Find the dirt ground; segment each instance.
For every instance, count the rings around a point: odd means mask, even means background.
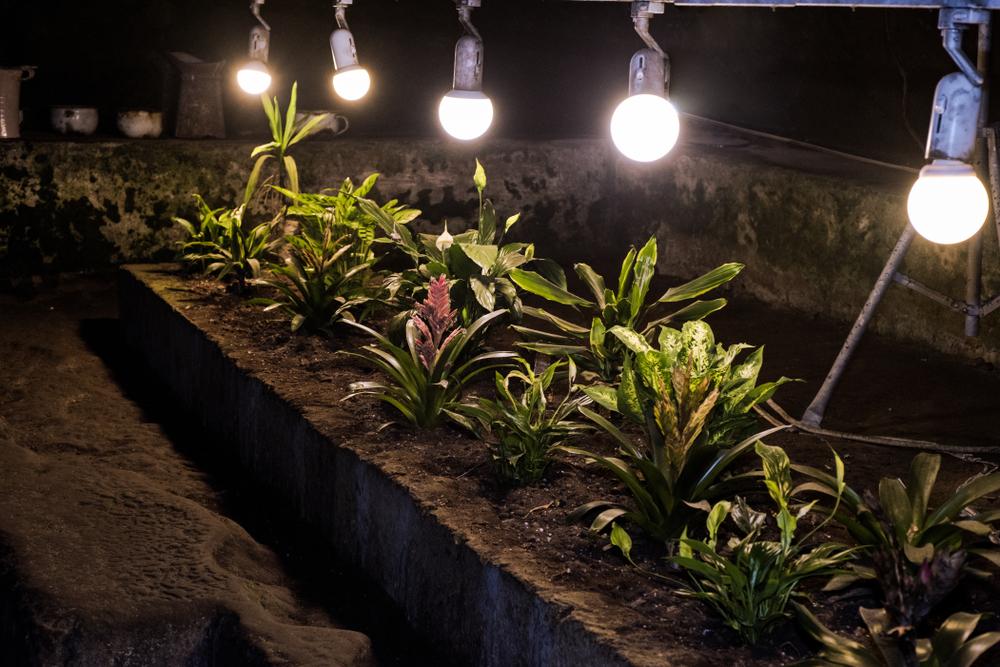
[[[0,297],[6,321],[0,328],[0,436],[37,456],[41,467],[72,457],[91,457],[141,476],[145,485],[189,499],[209,512],[231,518],[271,555],[255,559],[255,578],[284,590],[282,614],[302,624],[358,630],[370,636],[381,664],[439,664],[410,637],[383,649],[393,631],[371,620],[385,613],[377,594],[363,589],[346,594],[330,583],[355,578],[306,527],[280,517],[262,521],[254,517],[262,505],[280,505],[205,447],[190,447],[186,429],[172,412],[179,409],[157,380],[134,370],[142,366],[119,349],[113,287],[103,280],[86,279],[43,289],[32,298]],[[489,499],[503,530],[553,577],[586,590],[602,591],[646,616],[645,624],[614,628],[621,636],[676,643],[690,649],[692,664],[783,665],[808,654],[809,648],[790,623],[756,647],[744,647],[709,609],[633,572],[607,544],[607,538],[589,539],[584,525],[565,523],[566,514],[584,501],[624,497],[611,477],[573,457],[559,457],[537,489],[507,489],[494,481],[483,444],[448,427],[418,434],[394,427],[377,430],[393,416],[387,407],[365,397],[341,403],[352,421],[344,427],[363,431],[373,447],[389,452],[401,448],[417,453],[428,473],[461,479],[460,492]],[[1000,459],[1000,435],[996,426],[1000,396],[1000,373],[989,365],[950,358],[867,335],[828,406],[823,428],[860,434],[913,438],[950,446],[983,448],[981,454],[945,455],[932,504],[974,475],[994,470]],[[240,305],[241,299],[217,283],[192,279],[193,304],[208,311],[213,324],[258,346],[259,361],[300,395],[335,403],[345,396],[348,382],[371,377],[375,370],[337,352],[367,343],[353,333],[332,339],[294,335],[279,315]],[[775,399],[792,417],[800,417],[820,385],[850,328],[808,314],[777,311],[741,297],[732,297],[728,306],[708,319],[721,343],[765,344],[762,381],[785,376],[804,380],[784,386]],[[825,468],[832,464],[831,447],[846,461],[848,483],[857,490],[876,487],[881,476],[903,476],[917,450],[873,445],[840,438],[785,432],[767,438],[768,444],[783,446],[793,461]],[[859,639],[857,607],[879,605],[873,590],[856,587],[848,596],[824,594],[812,587],[815,613],[833,629]],[[963,584],[943,603],[936,619],[953,611],[1000,611],[1000,596],[993,587]],[[35,499],[35,518],[58,514],[71,526],[71,513],[56,503],[76,504],[90,490],[82,483],[79,493],[46,494]],[[78,564],[69,561],[48,568],[51,585],[71,598],[78,587]],[[644,566],[666,573],[661,549],[632,530],[637,558]],[[14,554],[30,555],[31,543],[11,536],[0,512],[0,538]],[[106,538],[82,528],[72,537],[81,548]],[[155,446],[134,434],[151,430],[165,434]],[[598,436],[580,445],[608,449],[608,443]],[[823,537],[845,539],[843,532],[828,526]],[[141,567],[121,558],[118,568]],[[1000,506],[992,497],[978,509]],[[982,623],[980,630],[996,628],[995,620]]]

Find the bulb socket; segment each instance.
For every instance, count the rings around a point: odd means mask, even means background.
[[[927,159],[959,160],[965,162],[970,162],[974,159],[975,143],[977,137],[980,108],[982,100],[982,88],[975,86],[962,72],[954,72],[942,78],[936,87],[925,155]]]
[[[345,71],[359,68],[358,58],[352,34],[348,29],[337,29],[332,32],[330,38],[330,43],[335,69],[339,71]]]
[[[480,40],[470,35],[466,35],[459,39],[456,45],[453,87],[455,91],[482,91],[483,44]]]
[[[268,58],[269,44],[269,30],[261,25],[256,25],[251,28],[249,38],[249,59],[263,62],[267,62]]]
[[[656,50],[647,48],[635,53],[630,62],[629,95],[647,94],[665,97],[665,67],[663,58]]]

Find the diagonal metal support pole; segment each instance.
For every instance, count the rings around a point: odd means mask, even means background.
[[[840,352],[818,393],[804,414],[801,421],[806,425],[816,427],[820,424],[828,402],[848,362],[855,350],[883,296],[893,282],[899,268],[917,232],[911,224],[907,223],[905,230],[899,239]]]
[[[967,336],[978,336],[981,318],[1000,305],[1000,296],[982,304],[982,277],[983,229],[970,238],[967,272],[966,301],[950,304],[951,300],[897,272],[916,234],[909,222],[892,253],[822,386],[802,417],[801,422],[805,427],[818,428],[832,394],[882,298],[894,280],[920,293],[963,313],[965,317],[965,331]],[[977,143],[978,164],[981,176],[985,176],[993,196],[993,212],[1000,239],[1000,217],[998,213],[998,177],[996,165],[996,136],[992,128],[987,128],[988,106],[988,83],[984,89],[978,124],[983,139]],[[985,22],[979,24],[977,68],[984,81],[988,82],[991,41],[991,27],[988,13]]]

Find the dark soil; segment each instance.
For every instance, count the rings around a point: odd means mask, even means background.
[[[584,524],[566,524],[567,513],[587,501],[606,498],[630,502],[615,479],[601,469],[571,455],[557,456],[539,487],[510,489],[496,482],[484,444],[451,427],[421,432],[395,426],[381,427],[396,418],[392,408],[366,396],[343,400],[350,382],[380,378],[374,366],[342,353],[370,343],[353,329],[338,330],[335,336],[293,334],[281,313],[243,305],[245,297],[214,281],[188,277],[185,284],[197,297],[192,308],[206,308],[211,322],[245,343],[268,378],[307,403],[340,404],[355,435],[363,434],[372,447],[387,454],[405,449],[428,474],[455,478],[460,496],[441,500],[443,505],[462,506],[463,497],[485,497],[495,510],[497,524],[517,536],[520,550],[553,579],[581,590],[600,591],[644,615],[642,626],[614,628],[621,635],[679,644],[701,655],[705,665],[782,665],[809,654],[810,649],[790,622],[756,646],[745,647],[709,608],[677,594],[671,587],[636,573],[609,544],[607,536],[590,537]],[[982,447],[982,453],[944,456],[932,503],[939,502],[972,476],[994,470],[1000,459],[1000,435],[996,427],[1000,374],[988,364],[956,359],[868,335],[861,345],[830,404],[823,428],[857,434],[912,438],[954,447]],[[775,399],[793,418],[801,415],[819,387],[849,330],[847,325],[825,321],[809,314],[778,311],[736,294],[728,306],[708,318],[720,343],[765,344],[763,382],[785,375],[805,381],[784,386]],[[904,477],[916,449],[877,446],[851,440],[787,431],[767,437],[767,443],[785,448],[793,462],[832,470],[834,449],[846,462],[848,484],[858,491],[877,488],[880,477]],[[823,581],[807,584],[816,615],[833,630],[865,642],[857,607],[880,607],[877,589],[861,586],[831,594],[820,591]],[[929,627],[955,611],[1000,612],[1000,597],[994,587],[966,581],[951,594],[928,621]],[[685,579],[663,563],[664,547],[646,540],[636,526],[627,526],[635,544],[633,555],[644,568],[681,580]],[[609,440],[598,433],[576,442],[581,447],[607,454],[614,450]],[[818,540],[850,541],[846,533],[831,523],[814,536]],[[989,498],[976,509],[999,508],[998,498]],[[472,388],[471,394],[490,392],[488,381]],[[996,619],[982,622],[980,631],[999,627]],[[515,341],[509,336],[495,345],[510,348]],[[756,466],[755,456],[748,456],[742,466]],[[663,278],[658,290],[675,283]]]

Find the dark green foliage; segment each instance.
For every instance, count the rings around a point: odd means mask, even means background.
[[[579,407],[591,403],[590,399],[573,386],[577,372],[572,361],[554,363],[537,376],[527,361],[515,358],[523,369],[511,371],[505,378],[497,372],[495,381],[498,397],[496,401],[480,398],[478,406],[462,405],[460,410],[478,421],[480,428],[476,431],[485,441],[487,434],[495,434],[498,442],[490,447],[494,467],[501,482],[512,485],[525,486],[538,484],[550,462],[553,449],[592,427],[587,424],[572,421],[568,419]],[[568,363],[568,391],[560,403],[549,410],[546,395],[558,369]],[[522,395],[518,399],[510,387],[515,380],[522,384]]]
[[[657,249],[655,236],[637,253],[633,247],[623,262],[616,291],[606,287],[604,279],[589,266],[581,263],[575,265],[575,270],[591,291],[592,301],[569,293],[563,271],[557,267],[548,267],[545,275],[520,269],[512,269],[510,279],[523,289],[557,303],[584,309],[594,314],[590,327],[579,326],[537,308],[524,308],[525,313],[555,326],[557,332],[548,332],[519,326],[515,327],[527,342],[521,345],[527,349],[551,355],[572,357],[582,371],[606,383],[616,384],[623,368],[626,348],[618,337],[608,335],[613,327],[623,327],[634,331],[650,342],[657,328],[666,323],[699,320],[725,305],[725,300],[697,301],[671,314],[651,319],[650,311],[653,306],[663,303],[674,303],[695,298],[731,280],[744,266],[740,264],[726,264],[688,283],[670,289],[653,303],[645,303],[650,283],[656,272]]]
[[[743,365],[731,366],[738,352],[747,346],[735,345],[727,350],[716,344],[710,328],[703,322],[688,322],[681,332],[664,327],[660,337],[661,350],[654,350],[636,332],[617,326],[611,333],[622,338],[637,356],[634,364],[627,359],[618,390],[608,388],[584,389],[589,395],[603,405],[617,410],[645,429],[647,447],[635,446],[617,427],[595,413],[582,410],[617,440],[622,458],[605,458],[587,451],[565,448],[601,463],[624,482],[635,499],[636,507],[600,500],[587,503],[570,514],[573,521],[596,511],[590,531],[601,531],[621,515],[637,523],[655,540],[666,542],[678,538],[696,512],[710,509],[709,500],[730,496],[754,474],[730,475],[729,467],[763,434],[753,435],[734,445],[736,438],[755,427],[756,419],[749,414],[753,406],[769,397],[785,379],[755,387],[761,361],[759,349]]]
[[[916,652],[907,660],[892,633],[892,623],[886,611],[861,608],[860,613],[879,651],[878,656],[851,639],[836,635],[823,626],[806,608],[793,602],[799,626],[821,646],[815,657],[794,663],[793,667],[969,667],[1000,640],[1000,632],[990,632],[972,636],[983,614],[956,613],[949,617],[931,638],[916,639]]]
[[[805,596],[795,589],[804,579],[841,573],[840,567],[852,557],[852,549],[837,543],[824,543],[810,547],[806,543],[822,524],[800,539],[795,539],[797,523],[809,510],[808,506],[793,514],[789,506],[792,490],[790,461],[783,450],[757,442],[756,450],[762,459],[768,493],[778,507],[777,522],[780,533],[780,542],[765,541],[761,536],[767,515],[749,508],[740,497],[733,503],[721,501],[712,508],[707,520],[708,538],[702,541],[688,538],[686,534],[680,539],[680,555],[670,559],[689,571],[695,583],[689,594],[708,603],[722,616],[727,626],[737,631],[745,642],[753,644],[788,619],[786,607],[791,595]],[[717,543],[718,529],[729,514],[745,537],[732,540],[727,550]],[[837,478],[842,490],[844,469],[841,459],[835,455]]]
[[[245,204],[231,211],[224,208],[211,209],[199,195],[195,194],[199,204],[200,217],[196,224],[180,218],[174,218],[175,222],[183,227],[191,238],[182,245],[180,259],[187,263],[200,266],[205,276],[211,274],[220,280],[231,273],[237,277],[241,292],[245,291],[247,281],[261,277],[261,263],[273,255],[281,244],[280,240],[273,240],[272,235],[280,220],[276,219],[255,226],[244,232],[243,220],[246,209]]]

